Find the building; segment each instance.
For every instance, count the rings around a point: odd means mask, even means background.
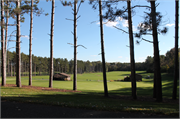
[[[53,79],[54,80],[59,80],[66,81],[70,81],[71,80],[71,76],[65,73],[56,73],[58,74],[54,74]]]
[[[136,74],[136,81],[142,81],[142,76],[140,74]],[[131,73],[129,76],[131,80]]]

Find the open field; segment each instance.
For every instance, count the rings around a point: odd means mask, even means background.
[[[78,74],[77,77],[77,90],[85,92],[90,92],[103,93],[104,88],[103,87],[103,80],[102,73],[85,73],[83,74]],[[111,82],[111,80],[123,79],[125,75],[126,76],[130,74],[130,72],[128,71],[116,71],[112,72],[107,72],[108,87],[109,93],[119,94],[126,95],[131,95],[131,82]],[[137,95],[148,95],[152,96],[153,92],[153,73],[147,73],[144,71],[137,71],[137,73],[142,75],[143,79],[142,80],[144,81],[140,82],[137,82]],[[168,97],[170,98],[172,94],[173,80],[173,76],[169,75],[165,73],[162,73],[162,83],[163,93],[163,97]],[[33,76],[32,82],[32,86],[48,87],[49,85],[49,76]],[[57,88],[64,89],[72,90],[73,88],[73,81],[53,81],[53,88]],[[28,85],[28,76],[25,76],[21,78],[21,81],[22,85]],[[7,77],[7,84],[15,84],[15,77]],[[151,77],[150,79],[146,79],[146,78],[149,74]],[[71,79],[73,79],[73,75],[71,75]],[[179,93],[179,85],[178,87],[178,95]]]
[[[90,73],[78,74],[77,79],[78,79],[77,84],[77,90],[82,92],[66,92],[48,91],[33,89],[22,88],[12,87],[1,87],[1,98],[8,100],[14,100],[26,102],[30,102],[56,105],[72,107],[77,107],[95,109],[101,110],[122,111],[142,111],[146,113],[151,113],[174,114],[179,114],[179,102],[171,100],[172,92],[173,80],[173,76],[169,75],[165,73],[162,74],[162,84],[163,98],[169,99],[169,101],[164,100],[162,103],[158,103],[152,98],[153,90],[153,73],[147,73],[144,71],[137,71],[136,73],[142,74],[143,80],[142,82],[137,82],[137,94],[139,100],[135,101],[130,98],[131,94],[131,82],[114,82],[110,80],[124,79],[123,78],[131,73],[128,71],[116,71],[114,72],[107,72],[108,86],[109,93],[110,97],[106,99],[103,95],[103,90],[102,73]],[[48,87],[49,76],[34,76],[32,82],[32,86]],[[53,81],[53,88],[72,90],[73,82],[71,81]],[[15,77],[7,77],[7,84],[15,84]],[[28,77],[22,77],[22,85],[28,85]],[[151,75],[151,79],[145,79],[146,75]],[[178,98],[179,96],[179,85],[178,87]],[[149,98],[143,98],[144,96]]]

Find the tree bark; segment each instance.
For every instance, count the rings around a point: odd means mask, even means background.
[[[15,76],[15,69],[16,69],[14,64],[14,72],[13,76]]]
[[[155,77],[156,75],[156,101],[161,102],[162,102],[162,88],[161,79],[160,64],[159,53],[158,38],[157,30],[156,19],[156,12],[155,1],[150,1],[151,5],[152,24],[153,32],[153,38],[154,54],[154,66],[155,64],[154,68],[155,68],[154,70],[156,73]]]
[[[24,72],[25,72],[24,76],[26,76],[26,73],[27,69],[26,71],[27,66],[26,65],[26,60],[25,62],[25,68]]]
[[[11,78],[12,76],[12,60],[11,62]]]
[[[8,28],[8,21],[9,17],[8,19],[9,10],[7,8],[5,12],[6,16],[6,27],[5,32],[6,30],[5,39],[5,46],[4,53],[4,57],[5,63],[4,61],[6,67],[6,60],[8,60],[8,61],[10,60],[6,59],[7,53],[7,42]],[[8,72],[8,76],[9,74],[9,61],[8,64],[8,68],[7,66],[8,70],[7,69]],[[8,3],[9,4],[8,2],[10,1],[7,0],[6,3],[7,3],[7,7],[9,7]],[[6,74],[6,73],[5,72],[5,74]]]
[[[21,58],[21,65],[22,63],[21,68],[21,76],[23,76],[23,72],[24,68],[23,65],[24,67],[23,60]]]
[[[35,63],[34,72],[35,70],[35,75],[33,76],[36,76],[36,65]]]
[[[154,70],[154,79],[153,83],[154,81],[153,88],[153,98],[156,98],[156,72]],[[154,64],[154,68],[155,70],[155,66]]]
[[[130,49],[130,57],[131,61],[130,59],[131,67],[131,79],[132,93],[133,99],[137,99],[137,97],[136,92],[137,94],[136,89],[136,80],[135,71],[135,67],[134,52],[134,45],[133,36],[132,23],[131,8],[131,1],[127,1],[128,11],[128,19],[129,31],[129,35]]]
[[[73,85],[73,90],[77,90],[77,35],[76,37],[77,34],[76,32],[77,28],[76,30],[77,26],[76,23],[77,25],[77,4],[76,0],[74,0],[74,70]]]
[[[177,86],[178,72],[178,58],[179,60],[178,55],[178,32],[179,34],[178,29],[179,15],[179,0],[176,0],[175,7],[176,11],[175,9],[175,15],[176,13],[175,18],[175,55],[174,70],[174,79],[173,88],[173,92],[172,99],[177,99]]]
[[[17,28],[16,43],[16,82],[17,80],[16,84],[17,82],[17,87],[21,87],[21,60],[20,45],[20,36],[21,38],[20,33],[20,13],[17,13]],[[16,3],[17,8],[20,8],[20,0],[17,0]]]
[[[33,22],[33,0],[31,0],[31,8],[30,21],[30,32],[29,45],[29,84],[31,87],[32,83],[32,36]]]
[[[107,97],[108,97],[108,91],[107,84],[106,73],[105,58],[104,53],[105,55],[104,50],[104,42],[103,29],[103,25],[102,21],[103,23],[102,16],[102,9],[101,0],[99,0],[99,8],[100,22],[100,30],[101,34],[100,32],[101,38],[101,46],[102,60],[102,65],[103,75],[104,89],[104,96]]]
[[[8,56],[8,53],[6,52],[7,53],[7,67],[8,69],[7,70],[8,73],[7,72],[8,76],[10,76],[10,65],[9,65],[9,56]],[[6,50],[7,51],[7,50]]]
[[[53,78],[53,39],[54,25],[54,8],[55,0],[52,0],[52,7],[51,20],[51,36],[50,40],[51,38],[50,43],[50,49],[51,47],[50,52],[50,72],[49,83],[49,87],[52,88],[53,86],[52,82]]]
[[[5,86],[6,84],[6,62],[5,59],[6,61],[5,57],[6,59],[5,54],[4,39],[4,0],[1,0],[1,48],[2,62],[2,86]]]

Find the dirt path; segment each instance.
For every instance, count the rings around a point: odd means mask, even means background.
[[[57,106],[45,105],[35,104],[29,103],[11,102],[3,100],[1,102],[1,117],[4,118],[178,118],[178,116],[173,116],[157,115],[153,114],[153,115],[141,113],[142,112],[137,113],[119,112],[102,111],[98,111],[94,110],[84,109],[70,108]]]
[[[46,87],[42,87],[34,86],[22,85],[22,89],[23,88],[35,89],[40,90],[52,91],[65,92],[80,92],[82,91],[78,91],[63,89],[52,88]],[[13,84],[6,84],[5,88],[6,87],[17,87],[17,85]],[[0,83],[0,85],[1,85],[1,84]]]

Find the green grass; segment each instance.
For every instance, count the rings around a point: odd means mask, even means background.
[[[86,73],[82,74],[78,74],[77,77],[77,90],[83,91],[86,92],[97,92],[102,93],[104,89],[103,86],[103,80],[102,73]],[[107,72],[108,88],[109,93],[125,95],[131,95],[131,82],[110,82],[110,80],[112,80],[123,79],[125,75],[126,76],[130,74],[130,71],[116,71],[112,72]],[[147,73],[144,71],[137,71],[136,73],[142,74],[143,80],[142,82],[137,82],[137,95],[147,95],[152,96],[153,92],[153,73]],[[162,73],[162,83],[163,93],[163,97],[170,98],[171,98],[172,94],[173,80],[173,76],[169,75],[165,73]],[[33,86],[49,87],[49,76],[33,76],[32,83]],[[73,81],[53,81],[53,88],[57,88],[64,89],[72,90],[73,88]],[[28,76],[23,76],[22,78],[21,76],[21,81],[22,85],[28,85]],[[7,84],[15,84],[15,77],[7,77]],[[146,78],[149,74],[151,77],[151,79],[146,79]],[[178,95],[179,93],[179,85],[178,87]],[[72,74],[71,76],[71,80],[73,78]]]
[[[82,91],[77,93],[67,92],[42,91],[33,89],[29,90],[24,88],[10,87],[1,87],[1,99],[11,100],[15,100],[25,102],[30,102],[48,104],[72,107],[86,108],[102,110],[121,111],[142,111],[148,113],[177,114],[175,115],[179,114],[179,105],[172,103],[159,103],[151,101],[151,102],[144,101],[126,100],[121,99],[105,98],[103,92],[103,84],[102,73],[86,73],[82,74],[77,74],[77,90]],[[116,71],[112,72],[107,72],[108,88],[109,94],[111,98],[111,96],[126,95],[131,95],[131,82],[109,82],[112,80],[123,79],[123,77],[128,75],[131,73],[128,71]],[[137,71],[136,73],[142,74],[143,80],[142,82],[137,82],[137,96],[148,96],[152,97],[153,92],[153,73],[147,73],[144,71]],[[163,73],[162,76],[162,84],[163,98],[171,98],[172,94],[173,76]],[[32,85],[35,86],[48,87],[49,83],[49,76],[33,76]],[[73,82],[71,81],[53,81],[53,88],[56,88],[72,90]],[[15,77],[7,77],[7,84],[15,84]],[[25,76],[21,78],[22,85],[28,85],[28,78],[29,77]],[[152,78],[150,79],[144,79],[149,74]],[[179,86],[178,87],[178,98],[179,96]],[[179,84],[179,80],[178,83]]]

